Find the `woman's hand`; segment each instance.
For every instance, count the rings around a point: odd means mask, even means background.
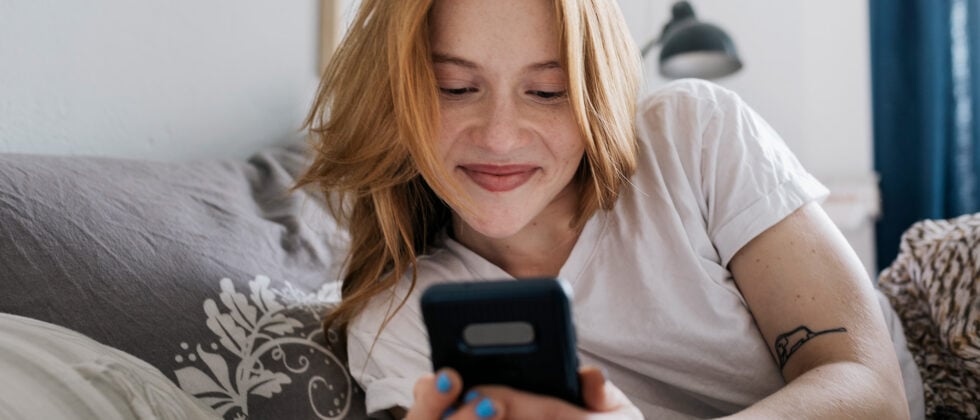
[[[524,392],[501,386],[482,386],[469,390],[461,407],[452,406],[462,391],[461,379],[453,369],[442,369],[434,375],[426,375],[417,381],[414,390],[415,403],[405,418],[413,420],[449,418],[453,420],[476,419],[482,420],[499,419],[539,419],[556,418],[567,419],[642,418],[642,414],[619,389],[605,379],[601,371],[594,367],[585,367],[579,371],[586,410],[558,399]]]

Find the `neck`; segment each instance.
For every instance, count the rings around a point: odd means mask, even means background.
[[[571,225],[577,213],[577,194],[569,194],[564,197],[560,197],[516,234],[505,238],[491,238],[483,235],[471,228],[457,215],[453,215],[453,232],[456,240],[470,249],[516,278],[539,277],[556,277],[567,260],[578,239],[582,228]]]

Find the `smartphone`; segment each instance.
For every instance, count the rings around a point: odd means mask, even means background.
[[[505,385],[520,390],[559,398],[583,407],[578,371],[575,330],[571,314],[571,288],[566,282],[553,278],[449,283],[436,284],[426,289],[421,298],[421,309],[429,337],[433,371],[446,367],[455,368],[462,377],[464,390],[479,385]]]

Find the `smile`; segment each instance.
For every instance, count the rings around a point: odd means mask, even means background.
[[[490,192],[506,192],[517,188],[526,183],[534,174],[538,170],[538,166],[528,165],[481,165],[475,164],[461,166],[460,169],[475,183],[482,188]]]

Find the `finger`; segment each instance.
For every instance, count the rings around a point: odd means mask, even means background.
[[[469,403],[465,407],[460,409],[460,414],[468,411],[480,413],[478,402],[484,404],[492,404],[497,416],[492,418],[523,419],[544,419],[548,418],[575,419],[585,418],[588,413],[582,408],[557,398],[524,392],[501,386],[482,386],[475,389],[479,396]],[[459,417],[463,419],[487,419],[478,417]],[[489,399],[489,403],[483,402]]]
[[[446,368],[420,378],[416,383],[413,390],[414,398],[414,403],[406,418],[412,420],[424,420],[442,418],[446,412],[454,403],[461,391],[462,387],[461,377],[454,370]]]
[[[585,366],[580,369],[579,374],[583,401],[589,410],[598,411],[611,411],[617,407],[611,405],[609,399],[606,398],[606,392],[605,385],[607,381],[602,370],[595,366]]]
[[[506,418],[515,418],[505,411],[505,407],[499,402],[477,390],[471,390],[465,397],[465,403],[453,412],[452,416],[446,418],[449,420],[494,420]]]
[[[589,410],[604,412],[614,411],[631,404],[629,400],[624,393],[611,382],[607,380],[606,376],[601,369],[595,366],[586,366],[579,370],[579,375],[582,385],[582,399]]]
[[[608,404],[604,412],[591,412],[560,399],[518,391],[508,387],[494,386],[477,387],[473,392],[475,398],[468,393],[467,399],[471,401],[459,409],[451,419],[456,420],[484,420],[505,418],[510,419],[589,419],[600,420],[643,419],[642,415],[636,407],[629,403],[624,394],[610,382],[602,380],[602,393]],[[494,416],[480,416],[481,412],[485,414],[487,410],[481,410],[478,404],[493,404]],[[590,380],[603,379],[601,374],[590,373]]]
[[[543,419],[547,418],[570,419],[608,419],[643,418],[641,413],[633,406],[622,392],[610,382],[606,380],[602,371],[596,368],[582,370],[583,391],[597,408],[589,408],[590,411],[557,398],[528,393],[501,386],[484,386],[478,387],[467,393],[465,404],[450,418],[454,420],[484,420],[505,418],[510,419]],[[493,411],[480,408],[480,404],[492,406]]]

